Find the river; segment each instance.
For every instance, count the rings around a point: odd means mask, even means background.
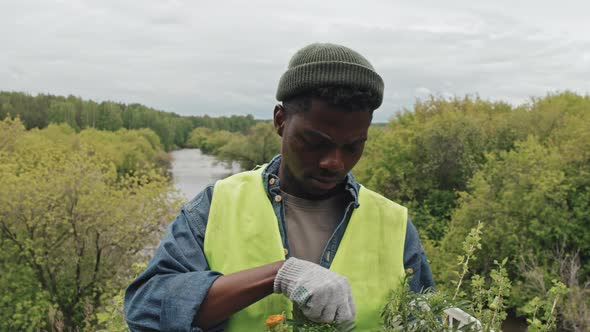
[[[182,194],[187,201],[191,199],[208,185],[213,183],[217,180],[240,171],[239,167],[235,162],[232,167],[228,167],[223,163],[218,162],[214,157],[203,154],[199,149],[183,149],[171,152],[172,162],[172,166],[170,170],[174,178],[175,186]]]

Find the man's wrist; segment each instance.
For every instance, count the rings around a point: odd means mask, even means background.
[[[275,279],[274,286],[274,293],[282,293],[287,296],[290,296],[294,289],[296,282],[305,271],[308,270],[303,261],[293,257],[287,259],[279,270]]]

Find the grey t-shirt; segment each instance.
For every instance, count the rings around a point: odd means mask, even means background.
[[[293,196],[282,191],[285,209],[285,218],[290,255],[297,258],[302,259],[319,264],[324,249],[334,230],[343,217],[348,200],[346,192],[324,200],[309,200]]]

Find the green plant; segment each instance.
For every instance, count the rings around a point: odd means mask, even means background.
[[[482,331],[499,331],[502,323],[506,318],[507,314],[506,311],[507,307],[506,300],[510,292],[511,287],[511,283],[507,275],[506,267],[507,260],[506,258],[501,262],[494,261],[497,267],[490,272],[490,282],[488,286],[485,278],[479,275],[474,275],[471,279],[471,290],[472,298],[468,308],[470,312],[482,322]]]
[[[121,288],[114,296],[103,301],[104,305],[96,314],[96,327],[98,328],[97,332],[125,332],[129,331],[125,320],[124,305],[125,288]],[[133,263],[132,267],[135,274],[135,277],[145,269],[147,265],[146,263]],[[129,278],[130,283],[134,278]]]
[[[565,284],[558,280],[554,279],[553,281],[553,285],[545,297],[543,298],[536,296],[528,302],[524,309],[525,313],[526,312],[533,316],[527,319],[529,326],[529,332],[554,331],[556,327],[557,317],[557,307],[559,303],[568,294],[568,289]]]
[[[533,317],[527,319],[529,326],[529,332],[540,332],[553,331],[556,329],[557,313],[557,309],[558,305],[567,294],[568,290],[567,286],[560,281],[553,279],[553,285],[548,292],[546,296],[542,298],[538,297],[535,297],[527,303],[523,310]]]
[[[334,323],[316,323],[306,319],[302,316],[298,317],[295,319],[287,319],[285,314],[278,314],[276,315],[272,315],[267,318],[265,322],[266,330],[268,332],[286,332],[290,331],[297,332],[336,332],[347,331],[351,329],[353,325]]]
[[[431,332],[443,332],[458,330],[457,327],[451,328],[446,319],[442,319],[446,316],[445,310],[451,308],[464,306],[463,302],[455,300],[445,292],[441,291],[429,291],[418,293],[412,292],[409,287],[410,276],[405,276],[400,282],[400,286],[391,293],[389,301],[384,307],[381,313],[381,317],[383,321],[383,325],[380,331],[383,332],[400,331],[407,332],[422,331]],[[475,322],[464,326],[459,330],[464,331],[475,331]]]
[[[461,270],[458,274],[459,276],[458,281],[454,282],[456,285],[455,291],[453,296],[453,300],[457,298],[458,295],[463,296],[466,294],[461,291],[461,286],[463,281],[469,270],[469,266],[470,260],[476,260],[475,252],[477,249],[481,249],[481,237],[483,225],[480,221],[477,225],[474,229],[473,227],[470,232],[466,238],[463,243],[463,254],[458,257],[458,264],[461,268]]]
[[[382,313],[383,325],[382,331],[434,331],[447,331],[455,329],[462,331],[499,331],[502,322],[506,317],[506,299],[512,287],[505,268],[507,258],[500,262],[495,261],[496,267],[490,272],[489,279],[477,274],[472,277],[470,290],[471,298],[467,299],[467,292],[463,290],[465,280],[468,274],[470,262],[474,261],[476,250],[481,248],[480,244],[483,224],[479,223],[470,232],[462,244],[463,252],[458,258],[459,271],[453,271],[458,277],[454,284],[452,292],[446,289],[420,293],[411,292],[408,285],[408,275],[403,279],[401,285],[391,294],[389,302],[385,306]],[[451,308],[462,308],[470,314],[480,320],[480,325],[475,322],[458,327],[451,328],[444,317],[446,316],[445,310]]]

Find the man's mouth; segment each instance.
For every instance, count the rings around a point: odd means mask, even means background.
[[[329,190],[333,188],[341,182],[341,179],[337,177],[330,177],[312,176],[311,178],[314,183],[315,186],[321,189],[325,190]]]
[[[340,178],[338,177],[327,177],[317,176],[313,176],[312,178],[317,180],[318,181],[326,183],[335,183],[340,182]]]

